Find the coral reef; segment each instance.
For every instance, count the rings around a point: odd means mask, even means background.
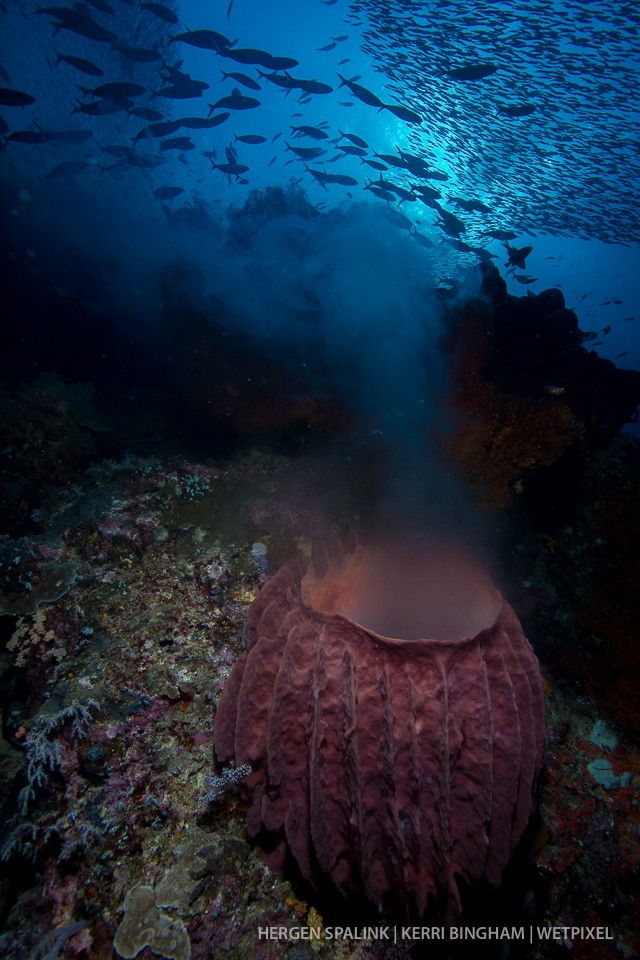
[[[54,485],[68,482],[79,468],[86,465],[95,453],[95,443],[90,431],[85,424],[91,419],[88,389],[65,387],[59,379],[51,377],[41,377],[13,394],[4,391],[0,396],[0,440],[3,450],[2,465],[0,469],[0,520],[5,531],[12,532],[27,524],[32,511],[40,506],[44,491]]]
[[[0,616],[16,616],[27,617],[37,613],[41,618],[44,614],[39,609],[40,605],[54,602],[62,598],[69,590],[77,575],[76,567],[72,562],[63,559],[61,548],[50,549],[45,542],[39,543],[33,538],[24,537],[16,540],[0,535]]]
[[[291,180],[286,186],[270,185],[263,190],[252,189],[242,208],[230,207],[227,213],[229,224],[229,233],[233,242],[240,245],[245,245],[258,230],[271,220],[280,217],[295,215],[306,219],[318,215],[318,210],[308,199],[304,189]]]
[[[444,547],[386,544],[344,552],[338,540],[330,543],[328,554],[316,550],[312,562],[291,561],[260,592],[250,612],[247,649],[234,668],[216,715],[215,740],[218,760],[252,766],[248,834],[269,837],[267,863],[282,871],[289,851],[306,879],[321,887],[326,877],[341,894],[371,901],[380,909],[411,906],[421,916],[432,898],[450,920],[461,911],[459,883],[471,885],[482,879],[496,887],[530,817],[544,738],[542,687],[537,662],[513,612],[487,578],[467,558]]]
[[[128,894],[142,887],[154,892],[153,923],[186,930],[192,960],[268,960],[285,955],[306,960],[405,960],[425,947],[330,938],[322,933],[341,916],[321,895],[268,871],[257,849],[246,842],[247,804],[243,797],[254,775],[235,767],[214,770],[214,708],[244,647],[247,612],[269,576],[330,530],[343,534],[362,505],[312,463],[254,449],[212,462],[196,456],[157,454],[100,461],[73,484],[49,490],[37,533],[2,541],[2,592],[13,604],[0,621],[5,644],[23,627],[17,648],[0,652],[4,738],[0,744],[0,799],[3,815],[0,872],[0,953],[7,960],[51,954],[76,960],[112,960]],[[627,696],[626,677],[633,678],[633,638],[622,629],[634,611],[637,441],[620,438],[604,451],[589,448],[572,495],[572,509],[555,528],[532,527],[523,506],[527,493],[515,498],[513,539],[503,545],[500,589],[512,602],[546,669],[548,761],[539,786],[540,827],[523,876],[502,885],[509,897],[508,923],[607,924],[615,940],[594,945],[574,939],[572,952],[586,960],[622,960],[640,951],[640,879],[637,862],[640,765],[637,746],[629,737],[638,698]],[[512,960],[553,960],[564,947],[549,942],[509,943]],[[307,944],[258,939],[259,926],[296,930],[308,923],[320,934]],[[42,734],[41,781],[22,813],[19,798],[29,781],[29,763],[39,758],[26,747]],[[431,944],[428,955],[470,958],[478,945]],[[618,740],[591,739],[595,724],[605,718]],[[491,960],[504,956],[505,942],[482,945]],[[70,711],[87,710],[78,738]]]
[[[452,379],[451,400],[455,422],[454,435],[446,442],[447,454],[460,464],[464,475],[477,486],[484,504],[505,509],[535,478],[540,500],[545,500],[545,480],[555,475],[545,467],[568,462],[571,452],[609,444],[640,403],[640,372],[619,369],[582,345],[588,335],[579,330],[577,314],[565,308],[563,294],[554,288],[535,296],[518,298],[507,295],[504,281],[493,266],[484,264],[481,297],[453,307],[447,313],[444,343]]]

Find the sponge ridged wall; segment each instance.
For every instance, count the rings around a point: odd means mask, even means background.
[[[401,906],[423,914],[431,896],[444,912],[454,916],[461,909],[456,876],[471,884],[482,879],[496,887],[533,810],[535,782],[541,763],[544,734],[543,690],[537,661],[513,611],[486,577],[475,578],[468,563],[449,554],[441,565],[437,554],[409,559],[406,569],[409,604],[417,594],[419,604],[451,603],[453,615],[468,598],[487,622],[473,634],[433,639],[383,636],[342,612],[368,598],[379,601],[380,579],[368,583],[367,551],[360,547],[346,554],[334,543],[330,552],[287,563],[261,591],[251,608],[247,650],[235,665],[224,692],[215,721],[215,745],[219,761],[252,765],[249,835],[269,840],[268,864],[281,869],[288,853],[294,857],[303,876],[313,884],[330,884],[344,895],[369,900],[379,908]],[[427,583],[431,568],[440,571],[434,582]],[[439,618],[439,633],[450,619]]]

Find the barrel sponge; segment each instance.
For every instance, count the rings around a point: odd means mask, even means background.
[[[300,557],[284,565],[262,589],[251,607],[246,651],[236,663],[224,691],[215,720],[215,748],[220,763],[250,764],[248,834],[262,842],[266,863],[281,872],[292,856],[304,878],[315,886],[372,903],[380,910],[403,909],[422,916],[429,905],[453,919],[461,910],[459,879],[470,886],[481,880],[496,888],[534,808],[536,779],[541,766],[544,735],[543,691],[538,662],[515,614],[486,573],[459,549],[393,543],[345,548],[336,540],[315,550],[311,560]]]

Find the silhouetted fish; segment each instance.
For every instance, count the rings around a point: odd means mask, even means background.
[[[515,239],[518,235],[516,232],[512,231],[498,229],[496,230],[490,230],[484,231],[484,235],[492,238],[496,240],[510,240]]]
[[[327,184],[333,183],[348,186],[357,186],[357,180],[346,175],[336,174],[332,174],[310,168],[305,163],[305,170],[310,173],[325,190]]]
[[[531,115],[535,112],[536,108],[534,104],[518,104],[514,105],[498,106],[499,113],[510,118],[519,118]]]
[[[84,142],[93,136],[93,130],[73,129],[75,130],[50,131],[49,135],[52,142],[66,144],[78,144]]]
[[[137,47],[115,44],[113,49],[117,50],[120,54],[130,61],[140,63],[152,63],[162,59],[162,55],[157,51],[141,47]]]
[[[85,0],[93,7],[101,12],[114,17],[116,12],[106,0]]]
[[[360,77],[355,77],[351,79],[344,78],[341,74],[337,74],[341,81],[340,86],[346,85],[355,97],[367,105],[381,108],[385,106],[382,100],[372,92],[363,86],[356,82]]]
[[[211,129],[219,125],[229,118],[230,113],[222,113],[215,116],[207,118],[191,117],[181,118],[178,122],[180,127],[191,129]]]
[[[179,23],[179,19],[177,15],[165,5],[158,2],[144,2],[140,5],[142,9],[147,10],[152,13],[157,17],[168,23],[175,24]]]
[[[231,95],[223,97],[214,103],[209,105],[209,116],[216,108],[223,108],[227,110],[241,110],[252,109],[260,106],[260,101],[255,98],[243,95],[238,88],[233,88]]]
[[[71,113],[82,113],[88,116],[105,116],[119,112],[124,112],[129,110],[133,105],[133,100],[122,100],[98,99],[87,103],[78,103],[72,108]]]
[[[5,143],[20,143],[26,145],[39,145],[51,142],[52,138],[51,134],[43,130],[24,130],[13,132],[3,136]]]
[[[339,130],[340,137],[338,139],[344,138],[349,140],[355,145],[359,147],[367,149],[368,147],[368,143],[357,135],[349,133],[346,133],[341,130]]]
[[[19,107],[28,105],[35,102],[36,98],[24,92],[8,88],[0,88],[0,105],[5,106],[10,106]]]
[[[212,168],[219,170],[219,171],[229,175],[238,175],[246,172],[250,169],[247,165],[235,163],[217,164],[212,162]]]
[[[498,68],[496,64],[492,63],[474,63],[463,67],[445,70],[445,74],[452,79],[463,81],[474,81],[483,79],[495,73]]]
[[[450,197],[450,201],[454,203],[462,209],[468,212],[491,213],[492,211],[490,207],[480,201],[474,200],[468,200],[458,197]]]
[[[305,136],[313,139],[320,140],[328,139],[328,133],[320,128],[307,125],[290,126],[290,128],[296,137]]]
[[[310,160],[315,159],[325,154],[326,150],[321,147],[310,147],[306,148],[300,147],[294,147],[285,141],[286,149],[292,152],[297,156],[302,159]]]
[[[99,66],[92,62],[83,58],[72,55],[62,54],[53,49],[57,57],[56,66],[62,61],[66,63],[79,71],[91,76],[101,76],[105,73]]]
[[[275,57],[266,51],[253,48],[225,48],[217,52],[235,62],[253,65],[257,64],[271,70],[282,70],[291,69],[298,65],[298,61],[292,58],[282,57]]]
[[[35,13],[43,13],[53,15],[58,22],[54,23],[54,36],[62,29],[66,29],[79,35],[98,42],[108,42],[114,44],[118,39],[116,34],[97,23],[84,9],[61,7],[44,8],[38,7]]]
[[[195,149],[196,146],[187,135],[182,137],[172,138],[164,140],[160,143],[160,151],[174,150],[185,151]]]
[[[295,83],[289,75],[282,75],[276,72],[268,74],[258,70],[258,74],[261,79],[265,79],[275,85],[288,90],[294,89]]]
[[[135,143],[144,139],[155,139],[170,135],[177,131],[180,127],[180,123],[178,120],[164,121],[165,120],[153,123],[139,131],[133,139]]]
[[[422,117],[416,112],[402,105],[390,104],[384,104],[384,108],[392,113],[399,118],[407,122],[419,124],[422,123]]]
[[[518,249],[509,245],[509,242],[505,243],[505,247],[508,253],[508,258],[504,266],[515,266],[524,269],[526,268],[526,259],[532,251],[532,246],[528,246]]]
[[[305,79],[289,77],[291,87],[300,89],[309,94],[325,94],[333,92],[333,88],[327,84],[313,79],[309,80]]]
[[[178,42],[182,42],[201,49],[208,49],[217,52],[231,48],[238,41],[232,41],[222,34],[214,30],[208,29],[199,29],[197,30],[188,30],[182,33],[174,35],[169,38],[169,43]]]
[[[105,99],[118,100],[129,99],[140,96],[146,92],[146,88],[139,84],[127,82],[108,82],[94,88],[78,87],[84,94]]]
[[[240,72],[229,72],[221,71],[223,80],[230,78],[244,86],[253,90],[260,91],[261,89],[260,85],[252,78]]]
[[[130,115],[138,117],[145,120],[154,121],[163,119],[163,114],[156,110],[146,107],[134,107],[129,112]]]
[[[43,177],[47,181],[70,178],[74,177],[85,170],[88,166],[88,162],[80,160],[73,160],[61,163],[56,166],[46,173]]]
[[[201,97],[204,91],[209,88],[209,84],[203,81],[197,81],[189,79],[184,79],[177,83],[168,85],[153,93],[151,98],[158,97],[162,97],[172,99],[188,99]]]

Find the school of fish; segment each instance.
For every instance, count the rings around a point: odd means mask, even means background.
[[[47,54],[53,99],[30,87],[28,71],[16,82],[0,62],[0,130],[5,163],[24,166],[11,152],[26,147],[44,152],[40,180],[63,181],[96,173],[119,178],[141,169],[151,181],[150,193],[163,205],[187,199],[181,167],[198,154],[210,162],[212,177],[224,176],[227,184],[250,185],[254,150],[276,151],[262,167],[293,164],[298,183],[313,182],[326,192],[340,188],[351,198],[381,200],[387,220],[425,246],[434,244],[416,225],[438,228],[442,244],[478,260],[497,259],[496,242],[505,244],[506,266],[524,271],[531,246],[508,246],[520,233],[555,233],[627,243],[637,241],[639,165],[633,96],[640,53],[640,6],[608,0],[545,2],[471,5],[455,0],[417,4],[411,0],[356,0],[337,8],[345,31],[319,38],[314,51],[327,59],[322,77],[307,77],[301,65],[308,50],[272,52],[247,46],[233,32],[233,0],[211,13],[216,26],[184,26],[177,3],[96,0],[51,6],[25,2],[19,10],[32,29],[45,17],[50,31]],[[266,85],[292,103],[290,127],[267,137],[250,129],[238,134],[234,125],[261,108]],[[349,125],[349,107],[391,115],[405,133],[403,144],[371,143]],[[211,53],[210,70],[204,78],[193,77],[184,66],[183,50],[191,46]],[[355,41],[373,68],[368,78],[350,73],[348,52]],[[522,271],[515,279],[526,285],[536,280]],[[58,161],[57,148],[76,151]],[[333,7],[339,0],[307,0]],[[16,16],[15,3],[2,16]],[[108,142],[117,130],[120,142]]]

